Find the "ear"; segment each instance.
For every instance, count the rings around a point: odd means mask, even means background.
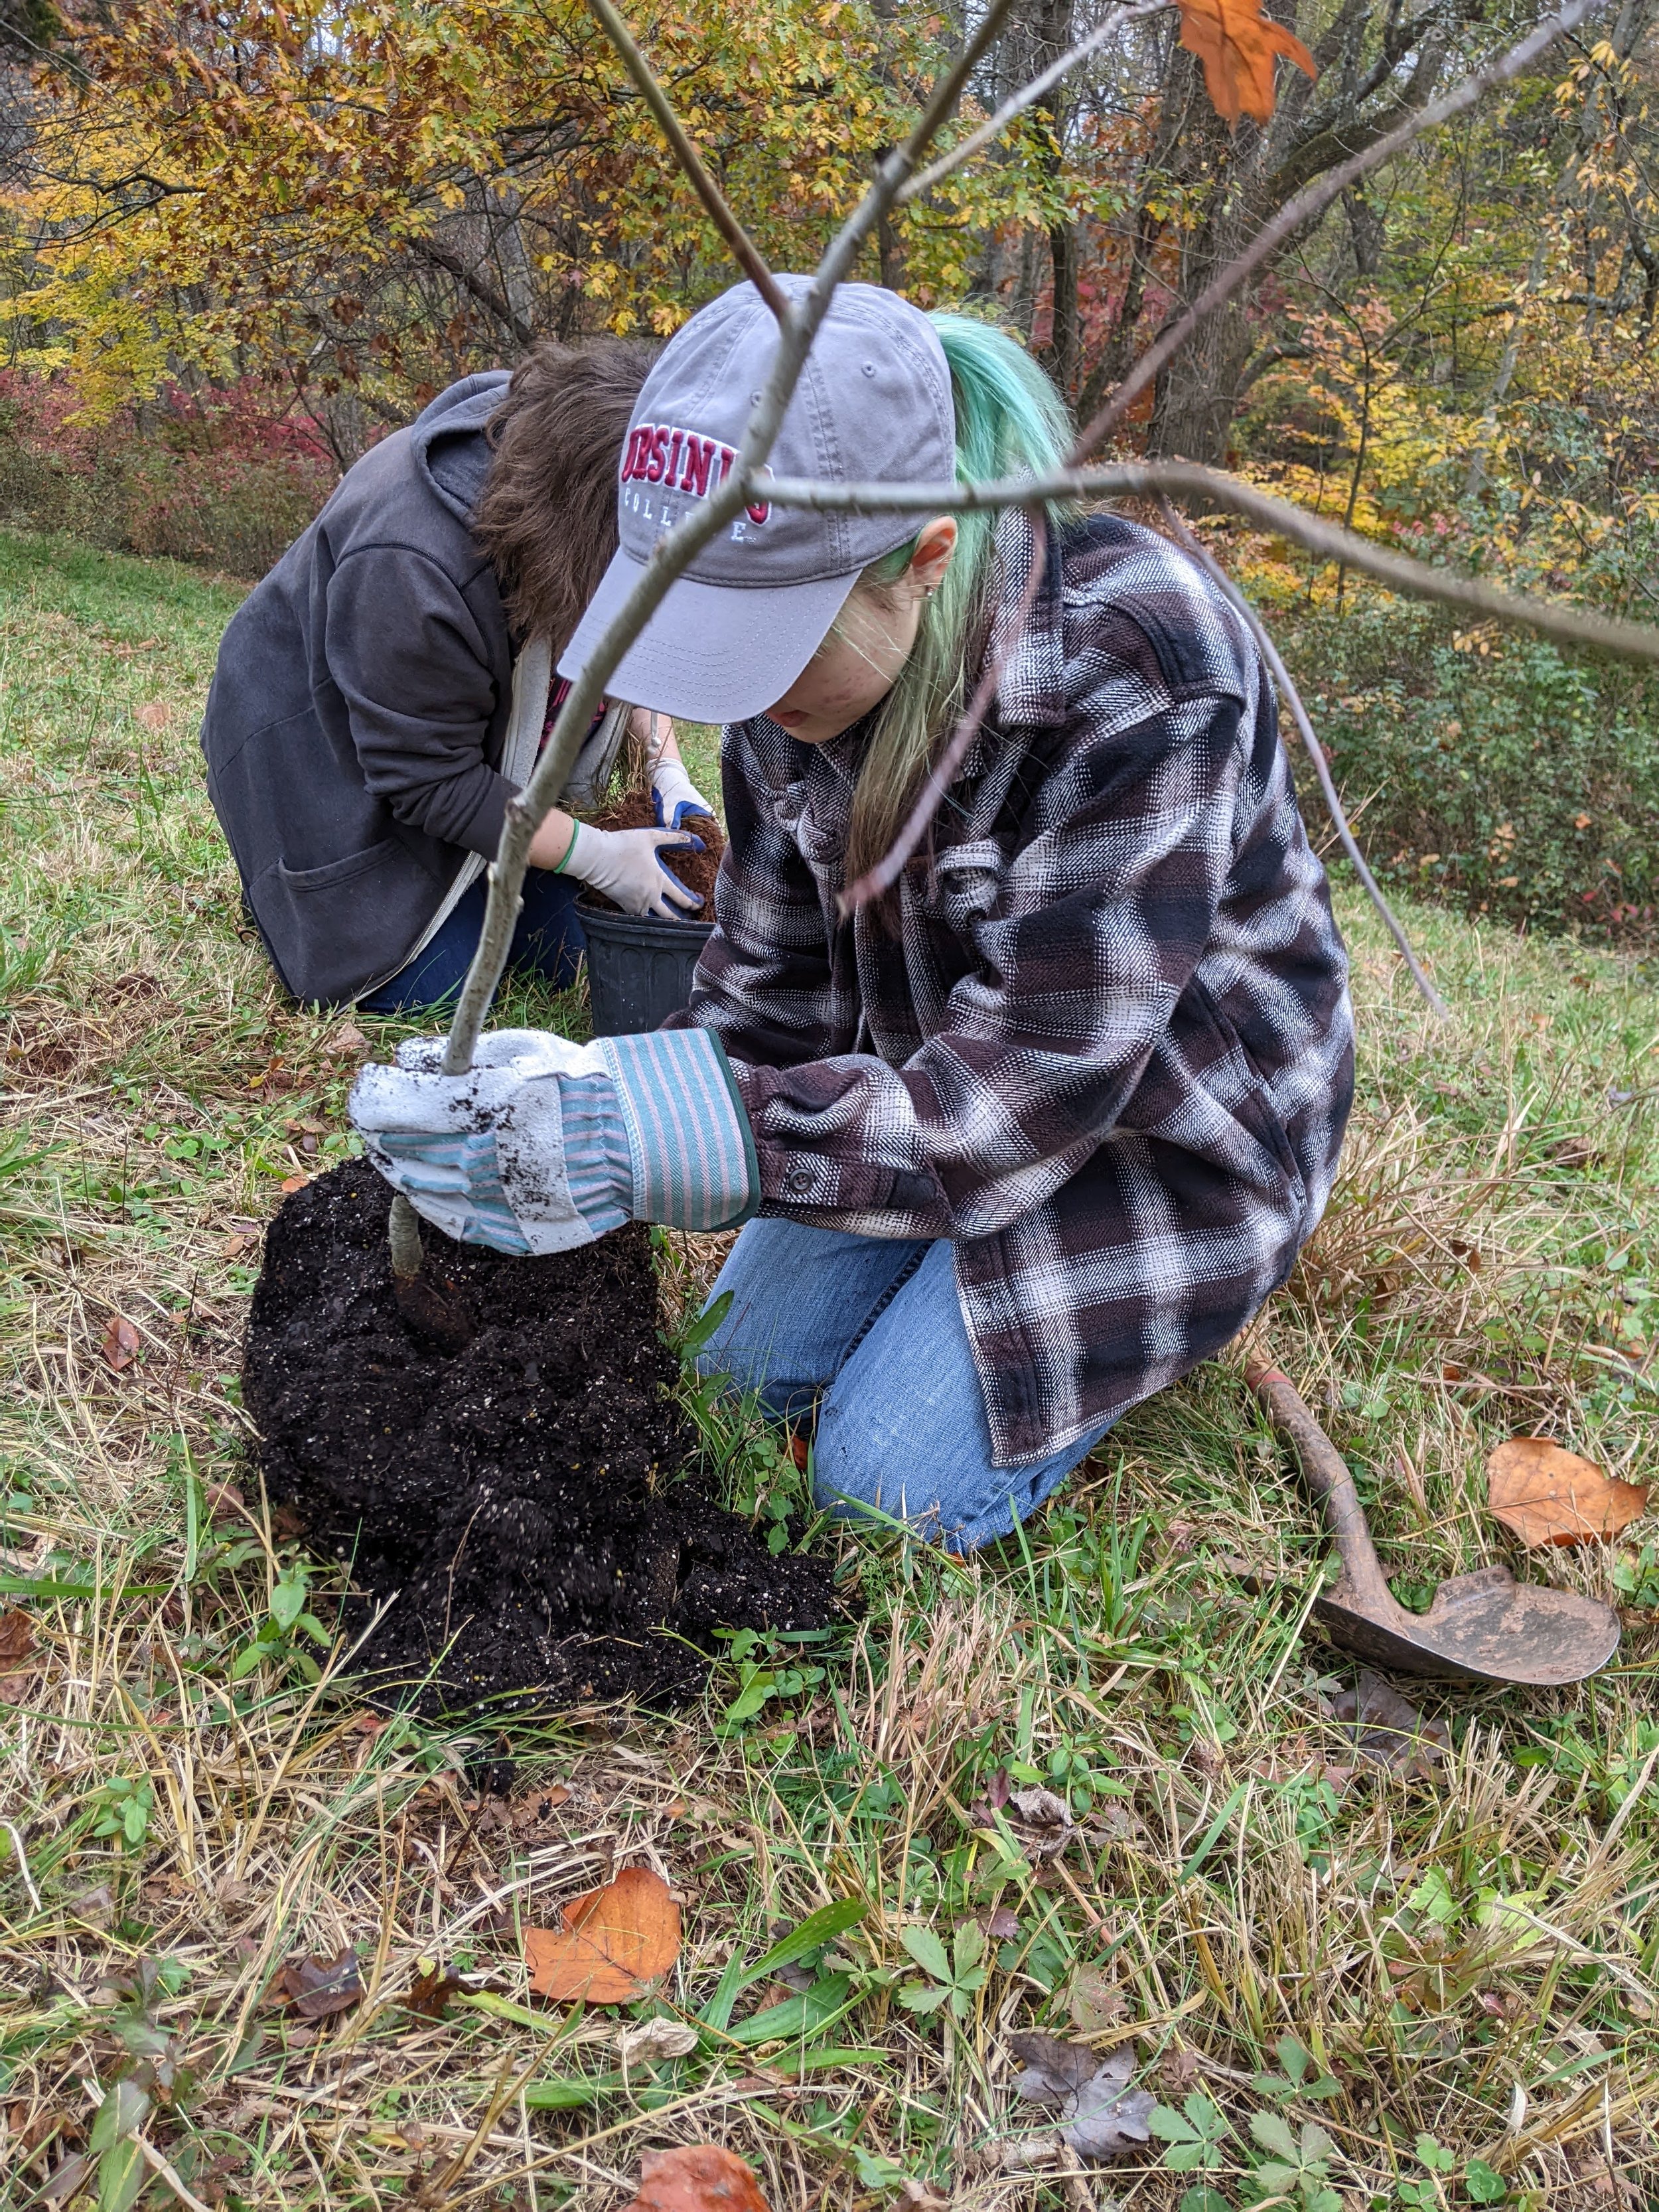
[[[929,594],[941,583],[957,549],[958,526],[953,516],[945,515],[932,519],[918,534],[906,574],[910,581]]]

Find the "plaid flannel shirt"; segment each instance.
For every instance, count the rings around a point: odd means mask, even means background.
[[[901,878],[896,932],[869,912],[838,918],[846,831],[865,730],[812,748],[761,717],[725,732],[722,778],[730,842],[715,892],[716,924],[679,1023],[710,1028],[725,1042],[754,1133],[763,1212],[860,1234],[950,1240],[998,1465],[1050,1455],[1170,1382],[1233,1337],[1286,1276],[1327,1201],[1352,1092],[1353,1048],[1346,956],[1294,795],[1268,679],[1247,629],[1193,564],[1163,538],[1117,517],[1099,516],[1063,532],[1024,635],[1006,653],[995,708],[937,817],[933,847]],[[1030,529],[1018,517],[1003,525],[1000,623],[1007,623],[1030,569]]]

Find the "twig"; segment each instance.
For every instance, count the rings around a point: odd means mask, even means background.
[[[1136,3],[1117,8],[1083,40],[1033,78],[961,142],[902,188],[894,204],[902,207],[927,191],[979,151],[1074,68],[1126,26],[1165,10],[1172,0],[1136,0]]]
[[[1326,760],[1298,691],[1271,636],[1251,605],[1198,538],[1164,501],[1159,503],[1164,518],[1187,550],[1209,576],[1248,626],[1291,711],[1316,775],[1342,847],[1374,906],[1391,933],[1417,987],[1437,1016],[1448,1018],[1449,1009],[1422,968],[1403,928],[1376,882],[1355,841]]]
[[[1221,306],[1279,246],[1320,215],[1364,174],[1395,156],[1419,136],[1472,107],[1488,91],[1520,74],[1556,40],[1573,29],[1604,0],[1571,0],[1569,4],[1500,58],[1472,73],[1448,94],[1410,116],[1396,128],[1297,195],[1268,222],[1238,257],[1220,271],[1177,321],[1165,327],[1079,434],[1070,459],[1074,465],[1093,451],[1200,322]]]
[[[22,1880],[34,1912],[38,1915],[44,1911],[43,1904],[30,1870],[21,1835],[17,1826],[10,1820],[3,1820],[0,1824],[11,1840]]]
[[[1098,2212],[1097,2203],[1081,2158],[1076,2150],[1064,2142],[1062,2137],[1060,2141],[1060,2176],[1063,2192],[1074,2212]]]
[[[1088,497],[1183,495],[1240,513],[1267,532],[1374,576],[1399,592],[1458,607],[1480,618],[1530,627],[1559,641],[1640,661],[1659,661],[1659,627],[1633,623],[1493,587],[1382,548],[1221,471],[1184,461],[1121,462],[1033,477],[927,484],[837,483],[766,477],[764,495],[772,504],[835,511],[937,514],[1033,506]]]
[[[787,301],[760,253],[705,165],[611,0],[588,0],[588,4],[624,63],[710,217],[744,272],[780,323],[787,311]]]
[[[990,653],[974,693],[945,750],[932,767],[910,812],[886,854],[841,895],[840,911],[846,916],[883,895],[897,878],[932,822],[945,793],[984,721],[1012,649],[1019,641],[1042,586],[1047,563],[1048,529],[1040,511],[1032,512],[1033,547],[1030,570],[1017,608]]]
[[[456,2184],[462,2179],[492,2134],[496,2121],[509,2102],[520,2094],[540,2061],[536,2055],[514,2075],[511,2054],[501,2061],[495,2089],[482,2118],[462,2149],[453,2157],[441,2173],[435,2172],[413,2191],[413,2202],[421,2206],[441,2207]]]
[[[696,556],[754,497],[755,476],[771,450],[815,337],[842,279],[958,99],[974,69],[1002,27],[1012,0],[994,0],[976,33],[937,85],[908,139],[884,161],[872,186],[830,245],[810,285],[793,301],[779,325],[779,342],[769,379],[751,412],[732,472],[720,485],[656,543],[639,580],[598,642],[565,700],[530,783],[508,803],[497,858],[489,871],[489,896],[479,944],[462,989],[446,1048],[441,1072],[451,1076],[466,1073],[507,957],[531,842],[544,817],[562,792],[606,683],[672,585]]]

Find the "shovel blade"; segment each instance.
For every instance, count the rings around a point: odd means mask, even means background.
[[[1509,1569],[1499,1565],[1443,1582],[1427,1613],[1415,1615],[1389,1600],[1385,1612],[1352,1589],[1346,1574],[1316,1602],[1314,1609],[1339,1645],[1380,1666],[1400,1673],[1509,1685],[1546,1687],[1574,1682],[1592,1674],[1611,1658],[1620,1638],[1620,1619],[1613,1609],[1588,1597],[1535,1584],[1517,1584]]]

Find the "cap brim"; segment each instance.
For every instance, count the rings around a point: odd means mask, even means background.
[[[605,684],[606,695],[687,720],[719,724],[743,721],[760,714],[782,699],[820,645],[858,579],[854,574],[775,587],[714,586],[684,577],[678,580]],[[574,679],[643,574],[643,565],[619,549],[557,664],[560,675]]]

